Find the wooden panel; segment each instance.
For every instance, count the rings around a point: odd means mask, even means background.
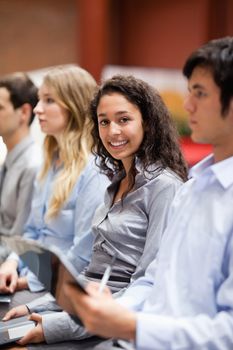
[[[108,63],[109,41],[109,7],[110,3],[109,0],[78,0],[79,24],[79,31],[78,29],[80,48],[79,46],[80,58],[80,65],[87,69],[98,81],[100,77],[101,71],[103,66]]]
[[[231,0],[226,0],[226,24],[227,22],[226,27],[226,35],[228,35],[233,36],[233,22],[232,18],[233,10],[233,1]]]
[[[121,16],[119,23],[121,46],[120,64],[126,65],[168,67],[178,68],[182,66],[187,55],[198,46],[204,42],[206,38],[206,20],[208,16],[208,0],[179,0],[175,1],[171,0],[148,0],[146,1],[136,0],[121,1]]]

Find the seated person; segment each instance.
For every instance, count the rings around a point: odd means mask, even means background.
[[[67,252],[74,243],[77,247],[75,260],[80,271],[89,263],[94,238],[91,227],[92,218],[96,208],[103,200],[103,195],[109,182],[106,176],[100,173],[99,169],[95,164],[94,157],[90,154],[93,141],[90,131],[91,123],[88,108],[91,99],[96,88],[96,83],[92,76],[86,71],[76,65],[57,67],[48,72],[39,91],[39,101],[34,110],[38,118],[42,130],[46,135],[44,142],[44,163],[39,177],[36,182],[36,187],[32,202],[31,212],[25,228],[24,237],[34,239],[46,245],[54,245]],[[18,276],[17,269],[19,262],[17,256],[12,255],[0,266],[0,293],[12,293],[17,289],[28,288],[32,291],[39,291],[44,288],[35,276],[25,267],[20,266],[20,277]]]
[[[0,169],[0,234],[11,235],[21,235],[30,211],[34,180],[41,163],[41,150],[30,135],[30,127],[34,119],[33,109],[38,101],[37,94],[37,88],[25,73],[14,73],[0,78],[0,134],[6,146],[7,150],[6,158]],[[1,237],[0,240],[0,264],[7,256],[8,252],[5,247],[1,245]]]
[[[91,104],[91,114],[94,123],[92,133],[95,143],[93,150],[99,158],[101,171],[107,174],[113,181],[106,191],[104,204],[97,209],[93,222],[93,231],[95,235],[95,239],[90,263],[82,273],[82,278],[87,281],[99,281],[102,277],[106,267],[116,253],[117,255],[108,284],[113,292],[121,292],[132,282],[144,274],[146,268],[155,257],[159,248],[162,233],[166,224],[167,212],[176,191],[186,178],[186,165],[181,155],[176,132],[168,111],[165,105],[156,91],[146,83],[131,76],[115,76],[108,80],[100,87]],[[45,341],[49,343],[73,339],[78,339],[88,336],[84,329],[74,322],[66,312],[53,315],[36,315],[36,320],[40,319],[36,328],[23,339],[21,343]],[[28,312],[27,306],[32,311],[51,308],[51,301],[41,298],[30,304],[13,309],[8,313],[7,318],[22,315]],[[72,252],[75,257],[75,249]]]
[[[172,204],[168,219],[168,223],[161,244],[157,259],[148,267],[145,276],[135,282],[116,303],[108,294],[100,295],[92,285],[88,286],[89,296],[70,286],[66,288],[67,297],[72,301],[77,313],[89,331],[100,336],[125,339],[131,342],[132,348],[139,350],[169,349],[228,350],[233,349],[233,217],[232,213],[233,193],[233,70],[233,36],[211,41],[192,54],[187,60],[183,71],[188,80],[189,94],[185,101],[185,107],[189,114],[189,122],[192,133],[192,139],[196,142],[213,144],[213,154],[192,169],[191,174],[192,178],[179,190]],[[92,349],[114,349],[112,341],[104,342],[100,340],[100,344]],[[88,342],[77,345],[77,349],[87,349]],[[121,341],[118,347],[131,346]]]

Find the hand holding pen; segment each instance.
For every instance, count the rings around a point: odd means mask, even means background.
[[[110,277],[112,270],[114,264],[117,256],[117,253],[115,253],[112,258],[109,265],[108,264],[101,280],[98,291],[100,295],[102,293]]]

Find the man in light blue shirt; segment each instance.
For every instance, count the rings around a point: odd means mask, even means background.
[[[126,346],[140,350],[186,350],[190,349],[207,350],[233,350],[233,180],[233,36],[209,42],[193,53],[186,62],[183,71],[188,80],[189,93],[184,104],[189,116],[189,123],[192,133],[192,139],[196,142],[213,144],[213,154],[194,167],[191,172],[191,179],[181,187],[174,199],[169,215],[167,227],[164,234],[157,259],[150,264],[145,275],[134,283],[117,302],[106,292],[101,295],[93,284],[88,286],[89,295],[84,295],[74,287],[66,286],[67,295],[72,300],[74,308],[90,332],[101,336],[126,340],[127,342],[118,342],[117,348]],[[101,342],[96,349],[115,349],[111,341]],[[81,345],[76,349],[87,349],[89,344]]]

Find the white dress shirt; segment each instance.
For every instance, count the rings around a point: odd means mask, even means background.
[[[178,191],[172,204],[168,219],[168,225],[163,237],[157,259],[150,264],[145,275],[133,284],[118,302],[137,311],[136,350],[188,350],[192,349],[205,350],[233,350],[233,200],[233,157],[214,164],[212,155],[193,168],[191,172],[192,178]]]

